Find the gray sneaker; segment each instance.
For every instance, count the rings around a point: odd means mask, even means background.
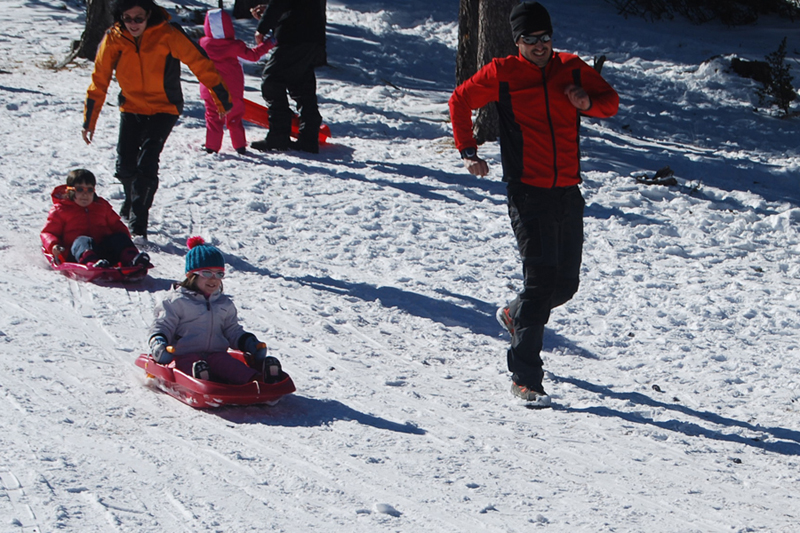
[[[549,407],[551,404],[551,397],[546,393],[541,385],[536,388],[531,388],[517,384],[512,381],[511,391],[513,395],[527,402],[528,405],[534,407]]]
[[[505,328],[513,337],[514,334],[514,327],[513,320],[510,314],[509,306],[505,306],[498,309],[496,313],[496,318],[499,324]]]

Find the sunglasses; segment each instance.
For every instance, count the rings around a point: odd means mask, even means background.
[[[545,35],[540,35],[536,36],[532,35],[528,35],[520,37],[522,42],[528,45],[534,45],[540,42],[547,43],[551,41],[551,35],[547,34],[543,34]]]
[[[194,272],[198,275],[204,278],[209,279],[223,279],[225,275],[225,272],[220,270],[202,270]]]
[[[134,17],[124,16],[122,18],[123,23],[128,24],[141,24],[147,21],[147,17],[144,17],[140,16],[133,18]]]
[[[73,191],[79,193],[93,193],[95,189],[95,187],[91,186],[74,186],[72,187],[68,187],[68,191]]]

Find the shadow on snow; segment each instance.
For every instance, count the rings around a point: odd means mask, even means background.
[[[765,441],[759,436],[750,437],[724,432],[704,426],[700,423],[674,419],[662,421],[657,421],[637,413],[622,411],[602,406],[596,406],[581,408],[562,407],[554,406],[555,409],[577,413],[589,413],[597,416],[618,418],[632,423],[649,425],[675,433],[681,433],[689,437],[701,437],[712,440],[728,442],[749,446],[769,452],[787,455],[800,455],[800,432],[791,429],[763,427],[705,411],[700,411],[675,403],[662,402],[640,393],[632,392],[617,392],[608,387],[599,385],[580,379],[553,375],[553,381],[570,384],[603,397],[626,401],[638,406],[644,406],[672,411],[717,425],[732,428],[740,428],[757,434],[768,435],[781,441]]]
[[[328,399],[322,400],[296,395],[290,395],[283,398],[278,405],[270,407],[247,407],[225,408],[209,411],[232,423],[241,424],[262,424],[271,426],[292,427],[312,427],[327,426],[337,421],[353,421],[366,426],[370,426],[377,429],[416,435],[425,435],[426,431],[410,423],[399,423],[390,421],[380,417],[358,411],[338,401]]]

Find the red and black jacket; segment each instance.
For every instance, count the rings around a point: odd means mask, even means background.
[[[580,184],[579,123],[581,114],[602,119],[616,115],[619,103],[618,94],[599,74],[576,55],[556,51],[544,68],[538,67],[520,55],[494,59],[456,89],[449,100],[450,111],[456,146],[459,151],[478,146],[473,135],[472,110],[480,108],[495,101],[499,112],[503,180],[511,183],[518,182],[541,188],[564,187]],[[580,112],[571,104],[564,90],[570,85],[581,85],[590,97],[592,104],[588,110]]]

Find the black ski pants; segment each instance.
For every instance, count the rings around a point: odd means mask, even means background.
[[[266,140],[268,146],[272,148],[288,148],[293,114],[288,102],[287,93],[296,103],[299,116],[299,130],[298,143],[300,148],[309,151],[316,151],[318,147],[318,137],[322,119],[319,111],[316,90],[316,80],[314,68],[319,62],[319,47],[315,44],[307,45],[278,46],[265,67],[262,77],[262,95],[268,108],[269,130]]]
[[[551,310],[569,301],[578,290],[583,244],[583,215],[585,203],[578,186],[547,189],[524,186],[509,191],[508,204],[509,214],[523,264],[524,289],[508,306],[514,327],[511,345],[507,352],[509,369],[516,384],[533,388],[540,388],[543,376],[543,362],[540,355],[543,344],[544,328],[549,319]]]
[[[151,115],[145,115],[129,113],[121,113],[121,117],[117,150],[116,177],[123,184],[125,199],[120,214],[128,219],[128,225],[132,234],[146,236],[147,232],[149,213],[159,182],[158,175],[160,156],[166,141],[178,119],[177,115],[162,113]]]

